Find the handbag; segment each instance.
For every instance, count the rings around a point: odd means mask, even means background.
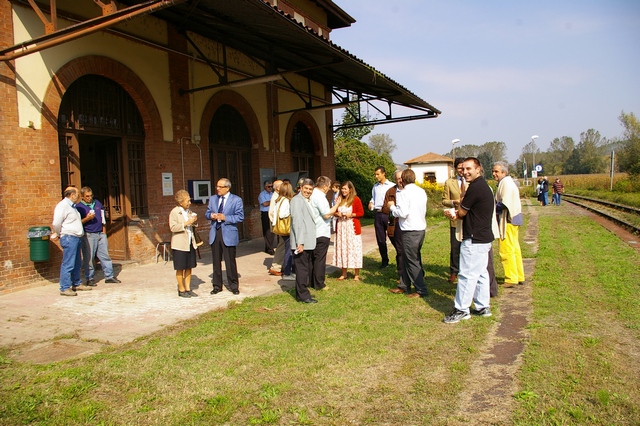
[[[281,205],[281,203],[278,207],[276,215],[276,221],[275,225],[273,225],[272,229],[272,233],[281,236],[289,236],[290,230],[291,216],[284,218],[279,218],[279,212]]]

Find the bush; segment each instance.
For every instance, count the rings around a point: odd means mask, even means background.
[[[426,181],[421,184],[417,185],[424,189],[427,194],[427,217],[442,217],[444,216],[442,203],[442,199],[444,186],[436,183],[431,183],[428,181]]]

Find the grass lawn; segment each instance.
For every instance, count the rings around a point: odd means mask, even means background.
[[[522,388],[515,396],[519,404],[514,419],[516,424],[543,425],[575,424],[628,425],[640,425],[640,310],[640,258],[635,250],[605,229],[595,224],[587,217],[562,215],[563,209],[546,208],[539,221],[539,248],[533,281],[534,317],[530,324],[531,340],[525,353],[525,361],[520,377]]]
[[[328,280],[329,290],[314,293],[320,303],[311,306],[298,303],[288,294],[248,299],[226,310],[210,312],[183,324],[88,358],[44,365],[21,363],[9,360],[3,348],[0,353],[0,425],[36,424],[47,425],[149,425],[243,425],[262,424],[315,425],[375,424],[398,425],[449,424],[471,365],[500,315],[500,298],[492,302],[496,315],[449,325],[441,321],[451,309],[455,288],[444,281],[448,275],[448,221],[431,218],[422,253],[430,295],[426,300],[413,300],[387,292],[397,280],[393,268],[378,271],[376,258],[366,258],[360,282]],[[514,424],[639,424],[640,397],[638,386],[640,338],[638,253],[588,219],[569,216],[547,217],[545,209],[540,209],[540,240],[534,284],[534,318],[520,378],[521,390],[514,395]]]

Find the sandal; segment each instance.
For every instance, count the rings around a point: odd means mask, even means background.
[[[360,280],[359,276],[354,276],[354,281],[360,281]]]
[[[341,276],[336,279],[340,281],[345,280],[346,277],[341,275]]]

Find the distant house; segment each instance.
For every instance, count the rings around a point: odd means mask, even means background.
[[[416,175],[416,183],[421,183],[425,181],[428,181],[442,184],[450,177],[453,170],[453,159],[448,157],[430,152],[407,161],[404,164],[414,171]]]

